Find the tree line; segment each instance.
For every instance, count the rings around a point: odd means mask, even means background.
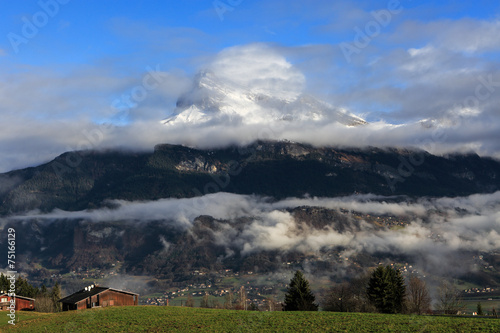
[[[370,274],[333,286],[322,300],[322,307],[324,311],[347,312],[375,312],[391,314],[402,313],[419,315],[431,312],[432,301],[425,281],[416,276],[409,277],[406,283],[400,270],[390,266],[379,266]],[[288,311],[317,311],[319,306],[315,301],[315,297],[311,291],[309,283],[301,271],[297,271],[291,280],[284,299],[283,310]],[[464,311],[465,307],[460,291],[453,285],[447,281],[443,281],[438,288],[436,309],[444,314],[454,315]],[[477,315],[484,315],[480,302],[477,306]],[[496,316],[494,307],[491,313]]]
[[[390,266],[379,266],[371,273],[331,287],[321,301],[323,311],[346,312],[374,312],[390,314],[396,314],[400,313],[421,315],[431,312],[432,299],[425,281],[416,276],[410,276],[406,282],[400,270]],[[298,269],[290,281],[283,302],[278,302],[272,298],[265,299],[265,311],[318,311],[319,306],[307,280],[302,272]],[[436,309],[443,314],[455,315],[466,309],[460,292],[454,285],[444,280],[437,289],[437,300]],[[247,310],[259,310],[258,306],[253,303],[248,304],[245,288],[241,287],[238,293],[229,292],[222,303],[217,300],[209,300],[209,294],[204,294],[199,307],[206,308]],[[195,303],[192,295],[188,295],[185,306],[194,307]],[[477,315],[485,315],[479,302],[477,308]],[[496,316],[494,307],[491,313]]]
[[[390,314],[403,313],[423,314],[431,311],[431,299],[425,282],[416,276],[411,276],[406,283],[400,271],[390,266],[379,266],[372,273],[335,286],[330,289],[323,302],[323,308],[328,311],[347,312],[377,312]]]

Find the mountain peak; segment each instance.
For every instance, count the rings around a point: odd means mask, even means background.
[[[320,121],[337,122],[347,126],[366,124],[364,120],[348,113],[344,109],[337,108],[308,94],[292,92],[267,92],[223,79],[210,70],[203,70],[196,75],[191,90],[179,97],[174,114],[168,118],[163,120],[162,124],[190,124],[235,122],[245,124],[255,124],[268,123],[274,121]]]

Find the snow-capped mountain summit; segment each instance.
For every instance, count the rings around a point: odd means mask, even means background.
[[[283,91],[278,94],[263,93],[262,90],[253,89],[234,82],[226,82],[218,77],[212,71],[205,71],[198,74],[190,91],[179,98],[173,115],[161,122],[165,124],[174,124],[189,123],[193,124],[208,123],[221,123],[225,122],[247,124],[254,124],[267,123],[271,121],[318,121],[337,122],[349,126],[366,124],[365,120],[348,113],[342,109],[336,108],[307,94]]]

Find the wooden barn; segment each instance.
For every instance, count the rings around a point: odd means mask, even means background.
[[[99,307],[134,305],[138,305],[138,301],[139,295],[131,292],[105,287],[91,285],[75,293],[58,300],[62,303],[62,310],[64,311],[85,309]]]
[[[21,310],[34,310],[35,308],[35,299],[17,295],[15,297],[15,309],[16,311]],[[8,310],[12,297],[11,297],[6,293],[1,293],[0,296],[0,310]]]

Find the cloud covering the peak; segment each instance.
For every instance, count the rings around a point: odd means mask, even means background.
[[[295,67],[276,49],[270,45],[258,43],[241,46],[231,47],[221,51],[207,67],[221,79],[230,84],[233,83],[248,88],[252,93],[270,95],[279,98],[290,99],[294,99],[305,89],[305,77],[303,73]]]
[[[226,14],[225,24],[235,25],[231,31],[209,31],[218,17],[215,11],[200,13],[194,20],[204,26],[176,27],[150,24],[132,18],[110,19],[102,33],[117,43],[123,42],[134,51],[126,55],[101,55],[82,64],[23,62],[4,45],[0,45],[0,90],[0,172],[40,164],[68,150],[114,148],[150,151],[158,142],[204,147],[219,147],[231,144],[245,144],[258,139],[285,139],[318,145],[419,147],[434,153],[471,151],[500,158],[500,45],[497,38],[500,28],[494,5],[485,15],[469,15],[471,10],[455,9],[463,15],[450,14],[446,5],[401,2],[401,8],[377,34],[362,39],[356,34],[375,22],[374,12],[387,10],[387,3],[354,4],[346,1],[308,6],[298,1],[291,1],[284,4],[257,2],[236,7]],[[193,90],[198,72],[211,71],[225,87],[233,88],[230,98],[218,98],[222,107],[240,110],[240,104],[226,105],[250,98],[259,107],[247,109],[246,121],[238,117],[225,117],[202,124],[179,124],[164,126],[159,121],[175,114],[178,98]],[[276,103],[277,98],[290,102],[306,94],[328,104],[330,113],[354,114],[367,121],[367,125],[346,127],[327,114],[321,117],[306,114],[311,110],[308,99],[296,105]],[[349,44],[356,51],[347,55],[341,46]],[[238,97],[240,91],[251,92],[252,96]],[[266,113],[281,120],[269,120],[261,115]],[[27,47],[38,48],[37,37]],[[202,95],[201,103],[213,97]],[[247,21],[250,13],[256,20]]]

